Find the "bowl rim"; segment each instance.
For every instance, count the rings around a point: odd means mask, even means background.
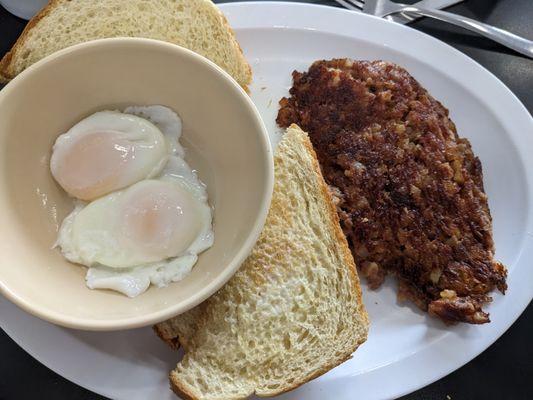
[[[215,279],[192,296],[181,302],[167,307],[163,309],[138,316],[114,319],[97,319],[69,316],[27,301],[7,286],[0,280],[0,293],[9,300],[25,311],[42,319],[67,328],[95,331],[111,331],[138,328],[155,324],[185,312],[196,306],[216,292],[234,275],[250,253],[262,230],[270,207],[274,183],[274,171],[273,152],[266,127],[257,108],[243,88],[224,70],[212,61],[193,51],[173,43],[147,38],[120,37],[99,39],[89,41],[74,45],[58,51],[40,60],[23,71],[7,84],[0,92],[0,104],[7,99],[11,92],[17,89],[17,85],[27,77],[38,72],[52,61],[66,57],[71,57],[79,53],[90,49],[120,46],[136,47],[141,46],[147,46],[173,52],[180,57],[188,57],[200,63],[207,65],[218,77],[228,81],[237,96],[241,98],[247,109],[252,115],[259,128],[258,140],[262,149],[266,180],[258,214],[248,236],[233,258],[228,262]]]

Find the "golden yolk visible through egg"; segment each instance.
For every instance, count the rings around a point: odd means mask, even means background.
[[[56,177],[61,185],[72,195],[83,200],[88,200],[110,191],[117,186],[122,165],[135,158],[134,148],[130,142],[120,138],[118,132],[103,132],[89,133],[73,143],[69,151],[65,153],[56,173]]]
[[[85,201],[90,201],[148,178],[160,172],[170,154],[169,145],[180,132],[167,139],[158,127],[145,119],[132,115],[109,111],[102,111],[89,116],[75,125],[68,131],[58,137],[54,145],[50,163],[51,172],[59,184],[72,196]]]
[[[82,120],[56,139],[50,161],[52,175],[68,194],[86,202],[76,202],[76,208],[64,219],[56,243],[67,260],[89,267],[87,278],[87,287],[112,289],[133,297],[145,291],[151,283],[160,286],[182,279],[194,265],[199,254],[213,245],[212,211],[208,204],[206,188],[183,158],[184,152],[179,143],[182,126],[179,116],[173,111],[163,106],[129,106],[123,113],[116,111],[99,111]]]
[[[147,257],[146,260],[155,261],[175,256],[185,251],[197,236],[201,228],[201,221],[198,217],[194,201],[190,194],[177,185],[158,181],[146,181],[145,184],[137,186],[136,190],[130,191],[123,204],[120,220],[121,226],[121,245],[128,246],[134,246]]]

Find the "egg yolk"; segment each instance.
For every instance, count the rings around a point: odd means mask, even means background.
[[[55,177],[64,189],[70,194],[82,200],[91,200],[114,189],[118,184],[123,166],[135,158],[135,147],[128,140],[119,138],[119,132],[101,131],[87,134],[75,141],[63,155],[55,172]]]
[[[119,220],[121,224],[121,244],[127,248],[133,246],[145,255],[147,261],[157,261],[182,254],[191,244],[198,235],[201,229],[201,221],[192,196],[182,188],[177,185],[156,181],[150,181],[151,184],[144,185],[131,192],[123,204],[122,214]]]

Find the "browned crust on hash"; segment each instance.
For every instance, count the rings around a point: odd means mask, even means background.
[[[36,15],[30,20],[17,40],[9,52],[6,53],[0,62],[0,83],[7,83],[16,76],[13,70],[12,62],[20,49],[25,42],[30,31],[44,18],[54,9],[56,5],[60,3],[63,0],[50,0],[48,4]]]
[[[296,122],[307,130],[328,184],[332,186],[341,223],[356,261],[371,288],[379,288],[387,272],[397,275],[400,281],[399,297],[413,300],[419,307],[447,323],[464,322],[477,324],[490,322],[482,306],[490,301],[489,292],[497,288],[503,293],[506,288],[506,270],[502,264],[494,260],[494,245],[492,237],[492,221],[484,188],[481,162],[475,155],[468,140],[459,136],[446,108],[436,100],[404,69],[394,64],[382,61],[357,61],[345,59],[315,61],[307,72],[293,72],[293,86],[290,91],[291,97],[281,99],[277,122],[282,128]]]

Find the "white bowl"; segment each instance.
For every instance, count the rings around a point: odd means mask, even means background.
[[[0,226],[0,292],[23,309],[41,318],[63,326],[93,330],[112,330],[145,326],[161,321],[190,309],[211,295],[231,277],[249,253],[261,231],[269,206],[273,183],[273,162],[267,132],[255,107],[247,95],[230,76],[210,61],[184,48],[155,40],[131,38],[98,40],[74,46],[49,56],[20,74],[0,92],[0,155],[3,165],[0,175],[0,206],[3,211]],[[88,289],[85,284],[85,268],[66,261],[57,249],[50,249],[56,239],[58,226],[73,207],[72,201],[53,179],[49,170],[49,157],[55,138],[81,119],[99,110],[122,108],[129,105],[146,105],[161,104],[174,109],[184,121],[183,143],[187,151],[187,160],[207,185],[210,203],[214,206],[214,246],[200,255],[198,262],[187,277],[164,288],[151,287],[148,291],[132,299],[112,291]]]

